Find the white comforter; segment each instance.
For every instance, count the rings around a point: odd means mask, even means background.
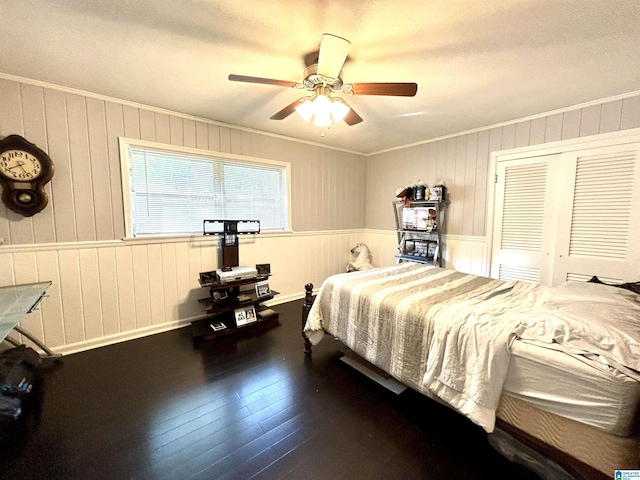
[[[583,282],[571,282],[550,290],[548,300],[522,319],[521,326],[516,332],[519,340],[568,353],[588,363],[596,362],[616,369],[640,382],[640,296],[630,291],[606,285]]]
[[[441,398],[491,433],[495,425],[495,414],[508,368],[510,343],[515,340],[536,343],[577,356],[586,362],[606,363],[640,381],[640,295],[598,284],[569,284],[557,290],[524,282],[506,282],[437,268],[407,263],[391,267],[333,276],[323,283],[304,330],[313,343],[320,342],[324,330],[336,336],[356,352],[405,383],[429,395]]]

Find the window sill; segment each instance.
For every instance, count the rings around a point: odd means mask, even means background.
[[[192,234],[190,235],[146,235],[135,237],[123,237],[122,241],[133,244],[138,243],[144,244],[167,243],[198,242],[212,241],[217,242],[222,235],[214,235]],[[257,234],[238,234],[241,243],[245,243],[258,235],[262,237],[289,236],[294,233],[291,229],[285,230],[264,230]]]

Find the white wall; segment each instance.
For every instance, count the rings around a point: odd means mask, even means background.
[[[199,272],[210,270],[217,264],[216,240],[211,237],[195,237],[189,240],[160,242],[116,241],[37,245],[3,248],[0,254],[0,286],[52,280],[47,299],[39,310],[27,316],[21,325],[59,353],[67,353],[123,340],[180,326],[192,320],[203,317],[203,305],[197,301],[208,296],[208,291],[200,287],[197,280]],[[270,304],[275,304],[301,297],[306,282],[313,282],[317,288],[326,276],[345,270],[349,249],[364,238],[363,230],[350,230],[276,235],[263,235],[241,240],[240,251],[242,264],[270,263],[273,276],[269,279],[271,288],[281,293]]]
[[[209,236],[158,241],[125,239],[118,140],[120,136],[208,150],[291,162],[292,233],[243,238],[240,248],[241,264],[271,263],[270,288],[282,293],[273,302],[281,302],[302,296],[307,281],[319,285],[328,275],[344,271],[351,247],[364,239],[364,205],[352,199],[365,197],[366,158],[361,155],[231,127],[200,119],[98,96],[0,75],[0,137],[18,133],[48,152],[54,163],[55,175],[46,188],[50,205],[33,217],[25,218],[0,205],[0,286],[50,280],[54,282],[40,311],[29,315],[21,324],[58,353],[75,351],[178,326],[204,314],[196,299],[206,296],[197,281],[199,272],[218,268],[217,241]]]
[[[445,213],[444,244],[445,266],[469,273],[486,275],[486,234],[488,197],[490,177],[491,152],[532,145],[543,145],[547,143],[640,127],[640,93],[634,93],[617,98],[553,112],[506,124],[425,142],[420,144],[373,155],[369,158],[367,167],[366,220],[366,241],[374,254],[390,262],[389,251],[394,252],[397,243],[395,235],[386,235],[380,232],[390,232],[395,226],[391,204],[396,187],[410,185],[420,179],[432,186],[441,180],[446,183],[450,202]],[[385,249],[379,250],[371,245]]]

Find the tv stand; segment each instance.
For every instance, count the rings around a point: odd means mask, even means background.
[[[191,328],[194,340],[211,340],[219,336],[278,325],[279,312],[261,304],[272,299],[279,293],[269,289],[267,294],[259,296],[254,288],[250,290],[241,290],[241,287],[267,281],[270,276],[266,275],[253,278],[223,283],[214,283],[202,287],[209,289],[209,296],[199,301],[207,306],[206,313],[211,316],[205,319],[192,322]],[[241,312],[255,310],[255,318],[246,318],[246,323],[238,325],[238,321],[245,321]]]

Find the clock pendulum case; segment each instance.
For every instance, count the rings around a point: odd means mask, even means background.
[[[48,202],[48,198],[43,187],[51,180],[54,172],[53,162],[45,152],[19,135],[11,135],[0,141],[0,184],[2,188],[2,200],[8,208],[22,215],[29,217],[44,209]]]

